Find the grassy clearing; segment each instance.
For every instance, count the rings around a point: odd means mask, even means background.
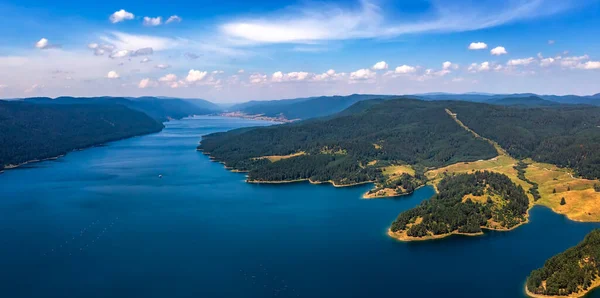
[[[299,152],[287,155],[277,155],[258,157],[254,159],[267,159],[272,162],[276,162],[281,160],[295,157],[299,156],[306,155],[306,153],[302,151]]]
[[[554,165],[536,162],[532,162],[527,169],[525,174],[527,178],[539,184],[539,191],[542,198],[536,203],[548,207],[560,214],[564,214],[570,219],[578,221],[595,222],[600,221],[600,192],[594,191],[594,184],[600,184],[600,180],[592,180],[574,177],[570,170],[558,167]],[[560,202],[564,196],[566,204],[561,206]]]
[[[541,197],[535,204],[546,206],[558,213],[565,215],[569,218],[577,221],[596,222],[600,221],[600,192],[594,191],[594,184],[600,184],[600,180],[592,180],[575,177],[571,169],[560,168],[555,165],[525,160],[529,165],[525,172],[525,177],[533,182],[537,183]],[[461,173],[467,173],[479,170],[495,171],[506,175],[514,182],[521,186],[528,191],[531,185],[517,177],[517,172],[513,167],[519,162],[510,156],[495,142],[480,136],[462,123],[449,109],[445,111],[461,126],[476,136],[486,140],[496,147],[499,157],[488,160],[465,163],[459,163],[442,168],[431,170],[425,173],[432,184],[436,185],[444,174]],[[560,202],[564,196],[566,204],[561,206]],[[529,193],[528,195],[533,203],[533,196]]]
[[[414,176],[415,175],[415,171],[411,166],[407,165],[392,165],[394,166],[389,166],[382,168],[382,173],[387,177],[391,178],[402,175],[404,173]]]
[[[382,172],[386,179],[387,183],[390,183],[400,179],[402,174],[408,174],[414,177],[415,171],[411,166],[407,165],[391,165],[393,166],[381,167]],[[363,198],[368,199],[378,198],[393,197],[402,195],[406,194],[407,190],[401,187],[394,188],[386,187],[383,185],[376,185],[375,189],[368,192],[363,195]],[[376,165],[377,161],[373,161],[367,164],[371,166]]]
[[[518,161],[510,156],[502,155],[491,159],[472,162],[459,163],[428,171],[425,174],[432,185],[437,185],[444,175],[450,175],[456,173],[471,173],[477,171],[482,171],[486,170],[503,174],[509,177],[515,184],[522,186],[525,190],[529,190],[533,186],[517,177],[518,172],[514,168]],[[528,194],[529,199],[533,202],[533,195]]]

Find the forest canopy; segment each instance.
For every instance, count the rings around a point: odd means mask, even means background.
[[[405,232],[408,237],[420,237],[440,235],[458,232],[467,234],[482,233],[482,227],[498,229],[510,229],[525,221],[529,204],[529,200],[523,188],[512,182],[506,175],[485,171],[478,171],[472,174],[460,174],[444,177],[437,186],[438,193],[430,199],[422,202],[419,206],[401,213],[392,224],[390,229],[392,233]]]
[[[138,135],[160,131],[164,127],[161,123],[141,112],[133,110],[121,105],[98,105],[94,104],[76,105],[65,104],[57,105],[31,104],[33,103],[10,101],[0,101],[0,156],[0,169],[8,165],[14,165],[33,160],[39,160],[58,156],[75,149],[83,148]]]
[[[339,184],[349,184],[358,182],[375,181],[381,178],[380,164],[404,164],[413,165],[418,168],[437,167],[459,162],[473,161],[491,158],[497,154],[494,148],[486,141],[476,138],[455,123],[453,119],[446,114],[443,103],[420,101],[406,98],[397,100],[376,100],[362,101],[335,116],[270,127],[237,130],[205,136],[198,148],[230,167],[249,172],[249,180],[260,181],[279,181],[305,179],[320,181],[333,181]],[[263,156],[292,154],[305,151],[305,155],[273,162],[259,158]],[[375,160],[377,164],[370,165]]]
[[[593,282],[597,281],[600,271],[600,229],[596,229],[587,235],[583,241],[577,245],[547,260],[542,268],[534,270],[527,279],[526,287],[531,293],[552,296],[565,296],[576,293],[586,292],[591,289]]]

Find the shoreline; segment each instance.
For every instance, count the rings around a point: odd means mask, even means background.
[[[111,140],[83,147],[75,148],[68,151],[64,153],[54,156],[46,158],[29,160],[18,164],[8,164],[3,166],[3,168],[0,168],[0,174],[4,173],[6,169],[7,170],[13,170],[29,164],[32,164],[46,161],[57,160],[73,152],[80,151],[93,148],[98,147],[105,145],[109,143],[120,141],[136,137],[148,135],[160,132],[164,129],[164,124],[162,128],[157,131],[147,132],[149,133],[138,134],[127,137]]]
[[[333,180],[323,181],[314,181],[309,179],[311,178],[307,178],[303,179],[289,180],[274,181],[270,181],[250,180],[246,179],[246,183],[257,184],[283,184],[292,183],[305,182],[307,181],[311,184],[317,185],[320,184],[326,184],[328,183],[337,188],[358,186],[366,184],[373,183],[372,181],[359,182],[350,184],[336,184]],[[236,170],[231,170],[232,172]]]
[[[377,199],[396,198],[413,194],[413,193],[419,189],[428,185],[427,183],[426,183],[419,186],[412,191],[411,192],[394,195],[386,196],[373,196],[369,197],[367,192],[364,194],[363,194],[362,198],[368,200]]]
[[[298,120],[295,120],[281,119],[270,117],[261,117],[263,116],[254,117],[252,117],[256,115],[249,115],[245,116],[241,115],[226,115],[229,113],[223,113],[219,114],[215,114],[213,115],[221,117],[232,118],[250,120],[259,121],[272,122],[280,124],[290,123]]]
[[[454,231],[446,234],[436,235],[430,235],[423,237],[414,237],[406,235],[406,231],[400,232],[392,232],[390,228],[388,228],[387,235],[392,238],[399,241],[404,242],[414,242],[443,239],[447,237],[459,235],[460,236],[467,236],[472,237],[485,235],[484,230],[488,231],[503,232],[509,232],[518,228],[521,226],[529,223],[529,211],[536,205],[531,205],[527,211],[526,217],[524,221],[510,228],[499,229],[487,227],[480,227],[483,231],[476,233],[463,233]]]
[[[599,288],[600,286],[600,278],[596,278],[592,283],[588,290],[582,291],[575,293],[570,294],[570,295],[563,296],[557,295],[559,296],[553,296],[541,294],[536,294],[531,292],[528,288],[526,282],[524,287],[526,295],[533,298],[579,298],[584,297],[590,293],[591,292]]]

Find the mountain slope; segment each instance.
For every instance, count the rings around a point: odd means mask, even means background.
[[[454,101],[425,101],[403,98],[398,99],[362,101],[338,114],[323,118],[312,119],[291,124],[264,128],[248,129],[210,135],[204,138],[199,148],[230,167],[249,172],[249,180],[268,181],[307,179],[322,181],[332,180],[338,184],[348,184],[367,181],[378,181],[382,178],[381,171],[385,166],[407,164],[418,170],[427,167],[437,167],[463,161],[471,161],[490,158],[497,155],[490,144],[464,131],[446,112],[447,108],[456,113],[466,125],[484,137],[495,141],[512,156],[519,159],[528,158],[574,169],[576,173],[587,178],[600,178],[600,107],[565,105],[545,107],[500,106],[478,103]],[[278,162],[269,162],[264,156],[278,156]]]
[[[216,159],[235,169],[249,171],[249,180],[270,181],[309,179],[316,181],[332,181],[337,184],[349,184],[382,179],[381,167],[397,164],[408,164],[420,168],[444,165],[464,161],[472,161],[494,157],[496,153],[495,148],[485,141],[476,138],[456,124],[453,119],[446,114],[443,103],[428,102],[404,98],[384,101],[378,100],[360,102],[346,111],[334,116],[321,119],[313,119],[296,123],[263,128],[237,130],[205,136],[199,148]],[[272,163],[264,156],[288,156],[295,153],[295,157],[283,159]]]
[[[163,125],[147,115],[141,112],[133,110],[121,105],[83,104],[78,105],[66,104],[56,105],[36,104],[19,101],[0,101],[0,156],[0,169],[8,165],[15,165],[33,160],[39,160],[59,156],[72,150],[96,145],[129,137],[160,131]]]
[[[122,105],[145,113],[152,117],[161,121],[165,121],[170,118],[177,119],[193,115],[209,114],[215,112],[211,105],[207,104],[196,104],[186,100],[171,98],[145,97],[136,98],[114,97],[91,97],[87,98],[73,97],[59,97],[54,99],[50,98],[26,98],[22,100],[29,103],[44,104],[87,104]]]
[[[600,178],[600,107],[577,105],[564,105],[544,107],[521,108],[462,102],[449,102],[448,106],[467,126],[484,137],[495,141],[512,156],[518,159],[527,158],[560,166],[574,169],[577,174],[587,178],[595,179]]]
[[[253,101],[232,106],[227,110],[234,111],[239,111],[251,115],[262,115],[270,117],[278,117],[282,116],[289,120],[298,119],[306,119],[320,117],[330,115],[341,111],[360,101],[378,98],[388,98],[391,96],[385,95],[370,95],[354,94],[347,96],[327,96],[268,101]]]

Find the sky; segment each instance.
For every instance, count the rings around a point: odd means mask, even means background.
[[[436,0],[256,1],[238,0],[154,1],[126,0],[80,1],[0,0],[0,90],[0,98],[16,98],[42,96],[163,96],[207,99],[218,103],[360,93],[383,94],[409,94],[435,92],[465,93],[470,92],[504,93],[573,94],[584,95],[600,93],[600,0]]]

